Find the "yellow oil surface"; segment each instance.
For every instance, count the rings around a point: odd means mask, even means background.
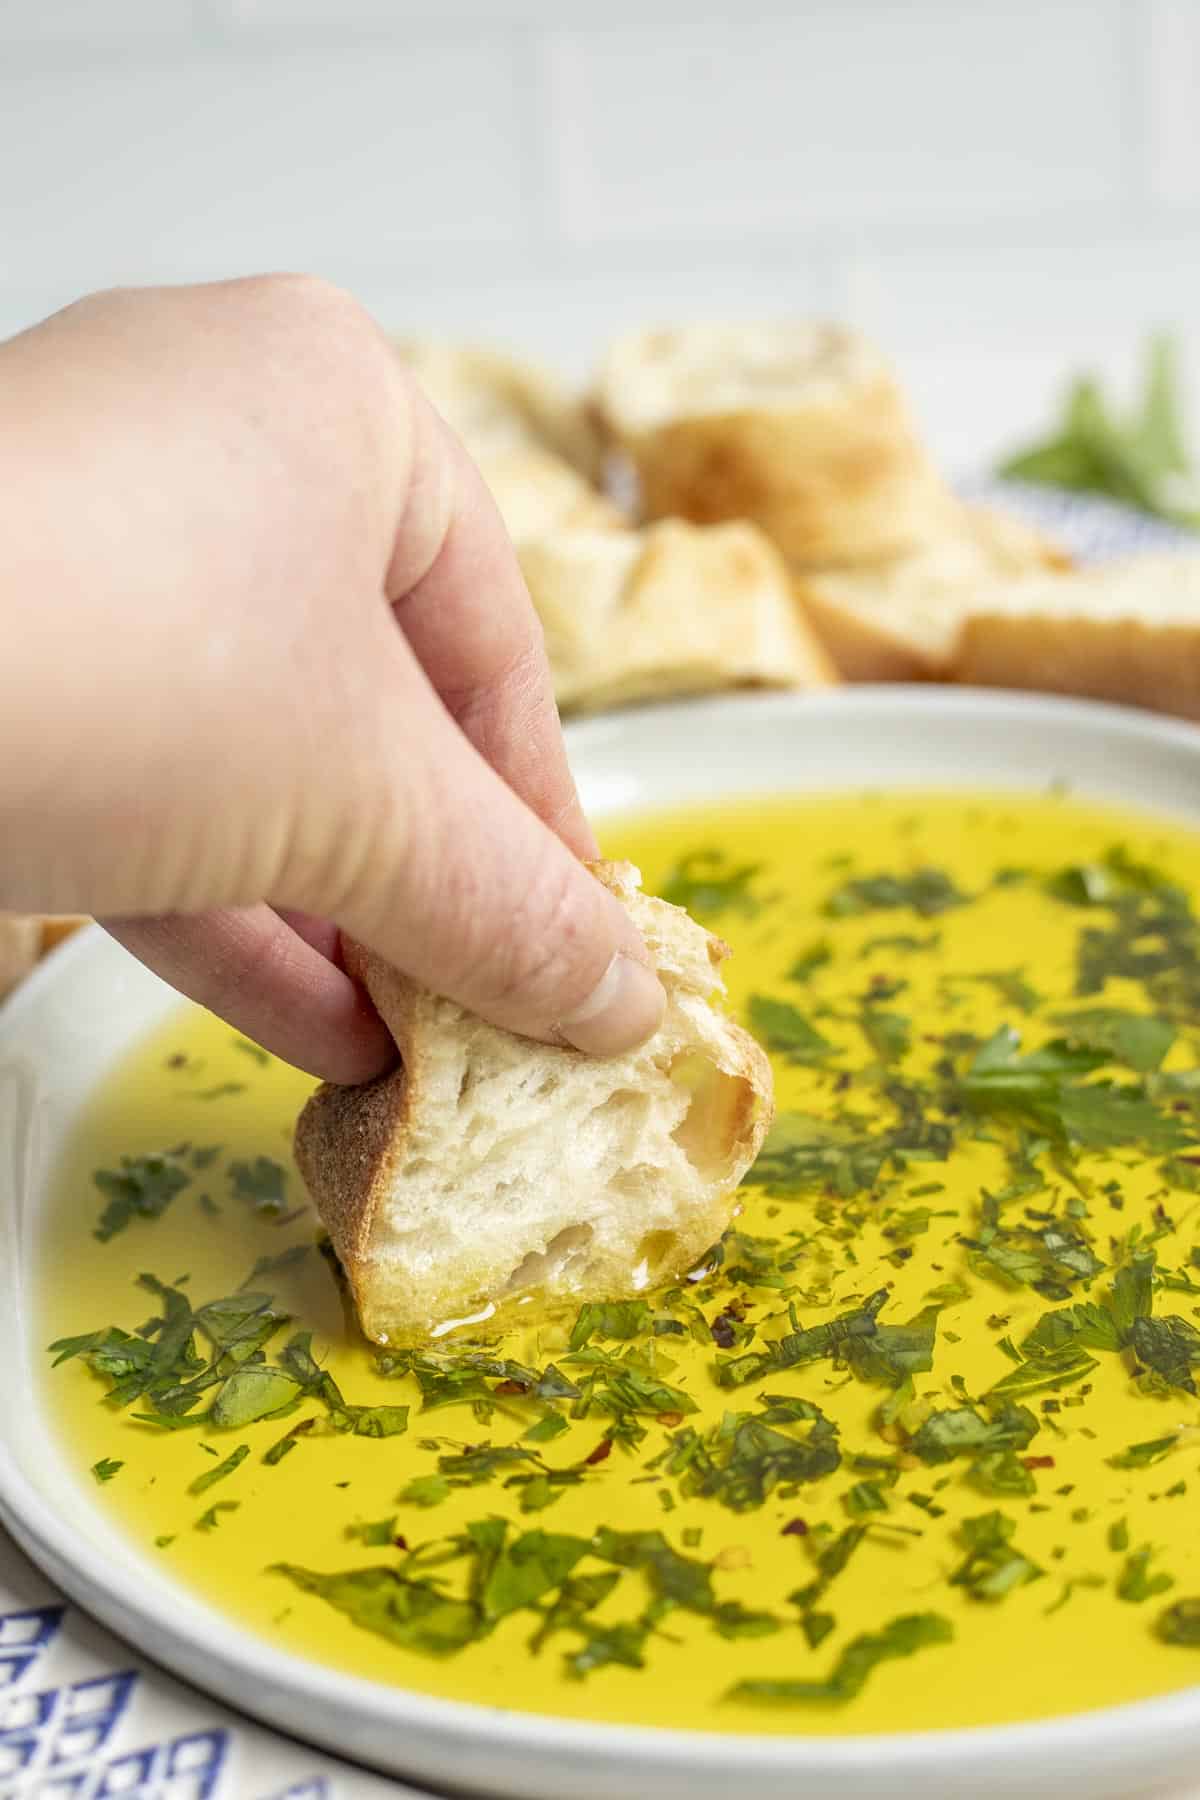
[[[408,1433],[383,1439],[314,1434],[274,1467],[261,1458],[293,1421],[258,1422],[239,1430],[156,1430],[106,1402],[106,1383],[77,1359],[46,1370],[44,1393],[90,1498],[116,1516],[135,1542],[213,1605],[281,1648],[378,1680],[459,1700],[597,1721],[788,1733],[878,1732],[1032,1719],[1182,1689],[1200,1677],[1200,1650],[1161,1643],[1152,1624],[1166,1603],[1200,1593],[1200,1436],[1150,1468],[1118,1470],[1107,1459],[1127,1446],[1200,1424],[1200,1402],[1187,1392],[1139,1392],[1127,1357],[1103,1354],[1085,1389],[1064,1389],[1034,1440],[1036,1497],[988,1499],[966,1483],[967,1461],[903,1467],[884,1513],[822,1602],[837,1622],[820,1647],[809,1648],[787,1595],[811,1580],[820,1525],[845,1528],[852,1454],[892,1455],[877,1427],[881,1390],[824,1361],[776,1374],[760,1387],[816,1401],[840,1427],[844,1464],[834,1473],[742,1513],[680,1494],[673,1478],[646,1468],[679,1423],[650,1420],[643,1444],[613,1451],[548,1510],[525,1516],[501,1481],[458,1489],[429,1509],[398,1499],[411,1477],[434,1470],[439,1453],[478,1442],[517,1443],[537,1413],[520,1397],[503,1397],[487,1425],[461,1404],[422,1415],[415,1381],[379,1377],[325,1258],[315,1251],[259,1283],[304,1327],[350,1402],[411,1405]],[[743,1017],[751,994],[787,999],[839,1048],[841,1069],[871,1060],[852,1012],[863,992],[908,983],[888,1004],[912,1019],[911,1068],[927,1068],[946,1032],[986,1034],[1008,1021],[1034,1046],[1055,1034],[1044,1015],[1074,1004],[1074,953],[1085,912],[1049,899],[1039,879],[993,884],[1000,867],[1043,873],[1100,857],[1117,842],[1200,896],[1200,839],[1159,821],[1090,809],[1068,798],[907,794],[743,804],[608,823],[605,852],[635,860],[653,892],[688,853],[717,848],[732,865],[756,865],[757,911],[728,910],[708,921],[732,944],[727,1006]],[[236,1290],[257,1260],[316,1236],[290,1157],[290,1130],[310,1084],[278,1063],[261,1061],[218,1020],[184,1007],[166,1031],[138,1047],[98,1090],[65,1157],[42,1249],[40,1325],[45,1342],[113,1324],[134,1330],[155,1308],[133,1281],[142,1270],[186,1285],[193,1304]],[[387,1643],[269,1569],[282,1560],[327,1572],[375,1564],[395,1553],[362,1544],[353,1526],[392,1515],[409,1547],[490,1516],[588,1537],[599,1525],[657,1530],[715,1567],[716,1593],[773,1612],[785,1623],[770,1637],[723,1639],[696,1616],[674,1611],[645,1648],[645,1668],[604,1667],[583,1680],[566,1678],[561,1638],[530,1655],[531,1614],[516,1614],[457,1655],[436,1659]],[[914,1383],[941,1408],[957,1405],[954,1376],[977,1396],[1012,1367],[998,1340],[1018,1342],[1052,1304],[1033,1291],[981,1275],[967,1260],[981,1189],[1003,1187],[1006,1166],[998,1144],[970,1140],[943,1163],[913,1164],[878,1193],[824,1203],[747,1186],[739,1228],[769,1238],[802,1233],[797,1314],[809,1326],[888,1286],[887,1318],[903,1321],[955,1280],[970,1292],[941,1310],[934,1367]],[[1085,1230],[1105,1263],[1132,1226],[1159,1227],[1159,1266],[1184,1267],[1196,1240],[1197,1195],[1164,1189],[1160,1159],[1124,1151],[1088,1154],[1050,1171],[1047,1207],[1074,1191],[1086,1198]],[[765,1709],[724,1697],[741,1678],[823,1676],[847,1642],[901,1614],[932,1611],[952,1622],[955,1642],[881,1665],[851,1703]],[[183,1143],[221,1148],[164,1213],[97,1242],[94,1169]],[[957,1524],[997,1507],[1015,1521],[1014,1542],[1045,1574],[992,1603],[948,1581],[963,1558]],[[830,919],[823,904],[848,877],[943,869],[973,901],[926,919],[903,909]],[[667,1379],[698,1401],[700,1428],[753,1401],[757,1389],[720,1390],[711,1378],[716,1346],[672,1337]],[[280,1223],[233,1194],[228,1163],[264,1155],[287,1166],[287,1207]],[[1126,1555],[1109,1538],[1123,1520],[1131,1551],[1150,1544],[1175,1586],[1138,1604],[1116,1594]],[[833,1108],[835,1073],[775,1059],[779,1110]],[[543,1447],[548,1466],[574,1463],[600,1443],[606,1420],[589,1416]],[[499,1348],[524,1360],[562,1359],[565,1331],[548,1324],[510,1334]],[[1017,970],[1043,999],[1027,1017],[992,982],[964,978]],[[243,1442],[250,1454],[228,1478],[198,1496],[188,1486]],[[923,1203],[935,1216],[901,1251],[887,1221]],[[832,954],[805,984],[787,978],[798,957],[819,939]],[[1146,996],[1132,982],[1111,981],[1101,1001],[1145,1012]],[[1198,1040],[1182,1028],[1166,1067],[1193,1067]],[[1156,1296],[1156,1310],[1197,1316],[1187,1291]],[[770,1292],[747,1295],[750,1319],[779,1309]],[[105,1458],[123,1465],[101,1484],[88,1471]],[[198,1521],[216,1501],[233,1503],[206,1529]],[[1123,1192],[1120,1212],[1104,1186],[1115,1179]],[[615,1613],[630,1615],[629,1576]]]

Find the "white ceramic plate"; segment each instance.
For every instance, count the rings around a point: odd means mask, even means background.
[[[1186,1780],[1200,1760],[1200,1689],[1136,1705],[1024,1726],[858,1738],[759,1738],[578,1724],[440,1701],[336,1673],[239,1630],[174,1581],[111,1522],[64,1458],[36,1402],[42,1354],[30,1323],[31,1266],[42,1202],[59,1145],[82,1101],[114,1058],[178,1004],[174,995],[97,931],[90,931],[42,968],[0,1016],[0,1228],[8,1249],[0,1277],[0,1515],[27,1552],[80,1604],[191,1682],[286,1730],[391,1772],[479,1794],[523,1800],[708,1800],[738,1791],[766,1800],[798,1795],[858,1800],[912,1791],[929,1800],[1045,1794],[1113,1800]],[[616,714],[571,729],[570,748],[586,803],[596,817],[628,808],[757,793],[927,784],[1041,788],[1058,778],[1079,792],[1169,812],[1200,825],[1200,731],[1131,712],[1070,702],[974,691],[856,688],[819,696],[745,697]]]

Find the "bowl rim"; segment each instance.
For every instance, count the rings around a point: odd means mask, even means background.
[[[1200,1742],[1200,1685],[1113,1706],[1002,1724],[862,1734],[762,1734],[588,1721],[454,1700],[344,1672],[275,1645],[229,1619],[190,1588],[148,1565],[152,1582],[119,1592],[104,1578],[103,1558],[28,1479],[4,1429],[0,1431],[0,1519],[23,1549],[68,1595],[137,1649],[235,1708],[289,1732],[344,1751],[347,1746],[305,1721],[310,1703],[336,1707],[348,1736],[356,1726],[398,1732],[415,1725],[475,1757],[481,1769],[497,1750],[588,1761],[646,1775],[698,1765],[727,1767],[731,1778],[770,1773],[833,1777],[887,1766],[896,1779],[968,1756],[977,1763],[992,1758],[1036,1757],[1047,1777],[1086,1749],[1094,1758],[1099,1734],[1118,1764],[1152,1733],[1160,1745]],[[1186,723],[1092,702],[991,690],[866,685],[820,693],[722,696],[603,714],[567,726],[568,748],[598,746],[627,729],[632,710],[653,730],[689,717],[693,725],[754,713],[790,715],[797,709],[834,716],[864,711],[881,718],[980,716],[1029,728],[1048,723],[1103,730],[1114,746],[1156,743],[1194,759],[1200,773],[1200,730]],[[18,1045],[23,1023],[69,983],[78,967],[109,959],[118,968],[127,954],[92,924],[55,949],[0,1008],[0,1051]],[[151,1599],[159,1587],[170,1590],[173,1613]]]

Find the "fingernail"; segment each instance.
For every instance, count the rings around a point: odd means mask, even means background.
[[[610,1056],[632,1049],[650,1037],[660,1024],[666,1005],[666,995],[659,981],[651,969],[619,952],[613,958],[590,996],[573,1013],[558,1022],[557,1033],[567,1044],[591,1055]]]

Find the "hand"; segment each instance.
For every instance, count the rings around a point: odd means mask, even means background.
[[[605,1055],[639,1042],[658,1024],[664,997],[626,912],[580,865],[596,852],[565,759],[539,628],[502,525],[481,478],[363,311],[343,293],[304,277],[270,277],[203,287],[110,293],[87,299],[0,347],[0,483],[7,521],[0,537],[0,819],[0,909],[90,912],[166,979],[290,1061],[337,1082],[368,1079],[395,1057],[385,1028],[338,964],[339,927],[438,992],[515,1031]]]

